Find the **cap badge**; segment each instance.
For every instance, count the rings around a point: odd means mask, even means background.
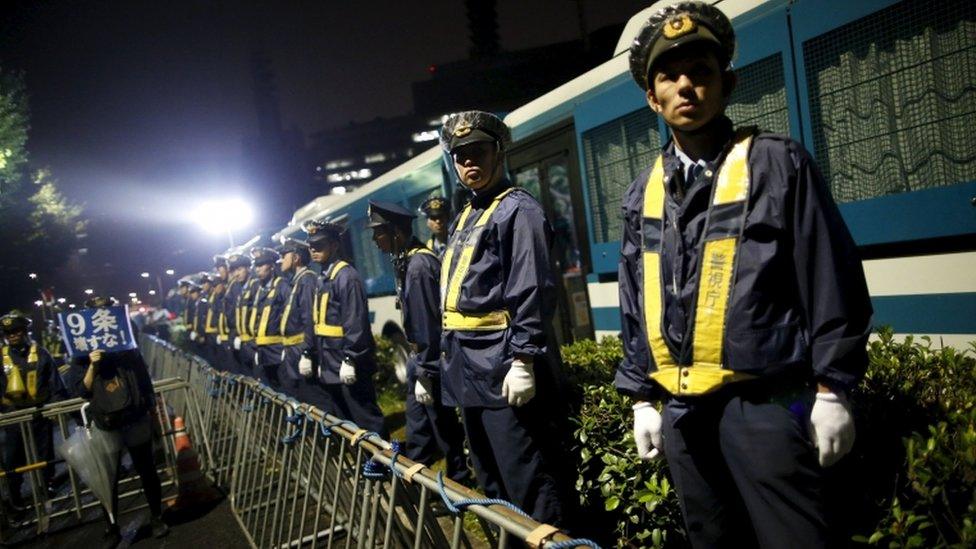
[[[466,136],[471,133],[472,129],[471,125],[465,124],[460,124],[453,132],[454,137],[462,138]]]
[[[662,29],[664,37],[670,40],[673,40],[690,33],[694,32],[697,28],[696,24],[686,12],[673,17],[666,22]]]

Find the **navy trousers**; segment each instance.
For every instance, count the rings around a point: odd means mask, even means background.
[[[568,509],[566,491],[572,488],[571,479],[564,478],[562,465],[556,454],[561,447],[558,438],[561,432],[538,401],[534,399],[524,406],[496,408],[472,407],[462,408],[462,416],[474,467],[479,483],[487,496],[504,499],[513,503],[537,521],[564,527]],[[560,483],[571,483],[564,486]]]
[[[672,400],[665,406],[663,430],[665,453],[684,517],[688,535],[693,547],[824,547],[828,542],[822,500],[822,472],[815,449],[808,438],[806,427],[808,408],[801,405],[790,406],[762,392],[752,393],[729,388],[717,393],[680,402]]]
[[[330,414],[337,415],[336,409],[328,392],[319,381],[316,375],[309,377],[302,376],[297,365],[303,355],[299,346],[285,346],[285,357],[281,373],[282,385],[285,392],[300,401],[318,408]]]
[[[412,389],[413,384],[409,384],[406,399],[406,457],[416,462],[431,465],[437,461],[442,454],[446,459],[446,476],[457,482],[466,483],[471,476],[464,453],[464,432],[455,409],[441,405],[439,396],[440,392],[439,383],[435,383],[433,392],[436,402],[428,406],[418,403]]]
[[[383,414],[377,403],[375,387],[370,377],[360,375],[356,382],[350,385],[341,384],[322,384],[329,395],[334,406],[336,416],[354,422],[361,428],[377,433],[385,440],[389,440],[389,434],[386,428]]]

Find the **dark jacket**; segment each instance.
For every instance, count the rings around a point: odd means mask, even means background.
[[[410,385],[419,376],[435,379],[440,377],[440,369],[441,353],[440,349],[441,327],[439,284],[440,276],[440,260],[436,254],[422,252],[427,249],[419,241],[415,241],[406,259],[406,269],[400,284],[400,293],[399,297],[405,334],[408,342],[412,345],[413,351],[408,361],[407,374]]]
[[[319,282],[317,274],[309,268],[303,268],[300,272],[293,276],[285,305],[288,315],[285,319],[283,335],[287,337],[303,334],[304,338],[303,342],[294,346],[303,354],[315,348],[315,341],[313,311],[313,303]]]
[[[516,354],[533,358],[538,398],[545,398],[554,391],[561,374],[557,348],[551,335],[552,316],[555,309],[555,288],[549,253],[552,231],[541,205],[532,195],[523,189],[517,188],[502,199],[481,233],[468,270],[461,284],[457,306],[462,313],[484,313],[506,310],[509,317],[508,329],[492,331],[443,330],[442,348],[446,353],[442,379],[442,395],[446,405],[505,407],[509,404],[501,393],[502,383]],[[510,181],[502,180],[489,192],[473,196],[472,209],[463,228],[457,226],[461,216],[452,223],[449,247],[454,244],[455,233],[472,228],[497,195],[512,186]],[[455,263],[460,254],[454,252],[451,263]]]
[[[28,384],[29,374],[33,373],[36,378],[36,385],[37,389],[32,399],[26,392],[17,398],[7,394],[8,374],[0,375],[0,395],[2,399],[0,406],[0,411],[5,412],[44,404],[64,399],[68,397],[67,391],[57,367],[52,357],[44,347],[37,345],[37,363],[28,363],[31,345],[29,342],[24,346],[19,347],[7,346],[12,363],[19,369],[22,383]]]
[[[339,337],[316,336],[319,354],[319,375],[322,382],[328,384],[340,384],[339,371],[343,358],[348,358],[355,366],[358,377],[371,376],[376,372],[375,353],[375,344],[370,323],[367,297],[361,275],[351,264],[338,271],[334,279],[328,280],[328,274],[332,267],[331,263],[322,267],[318,292],[321,300],[322,293],[328,292],[329,296],[326,311],[326,323],[330,325],[342,325],[343,335]]]
[[[131,398],[139,404],[126,412],[124,424],[139,422],[155,405],[155,396],[152,381],[146,364],[140,352],[135,349],[127,351],[112,353],[105,353],[98,364],[94,375],[105,380],[110,380],[118,376],[126,383],[129,390],[138,392],[138,399],[134,393]],[[90,364],[89,356],[72,358],[77,394],[91,402],[90,413],[97,426],[105,431],[112,427],[107,423],[104,405],[99,392],[89,388],[84,387],[84,376]]]
[[[782,135],[762,134],[755,135],[748,158],[751,185],[744,228],[736,258],[736,272],[728,306],[722,367],[766,378],[782,373],[816,378],[841,388],[849,388],[860,380],[867,364],[866,347],[872,310],[858,251],[816,165],[800,144]],[[675,155],[673,142],[664,148],[665,206],[661,255],[664,338],[677,364],[690,364],[694,301],[700,260],[699,248],[711,194],[711,175],[718,172],[724,153],[693,181],[685,183],[680,160]],[[657,368],[650,353],[643,322],[641,224],[645,186],[650,172],[649,167],[630,185],[623,198],[624,228],[619,266],[619,295],[625,356],[616,373],[615,385],[620,392],[642,399],[661,398],[663,390],[647,376]],[[731,122],[724,127],[731,141]]]

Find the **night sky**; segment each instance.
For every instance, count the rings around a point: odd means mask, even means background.
[[[272,60],[283,123],[304,133],[381,116],[407,115],[412,109],[410,83],[427,78],[427,66],[468,57],[469,33],[463,0],[271,2],[50,2],[27,0],[5,3],[0,21],[0,67],[24,70],[30,99],[32,129],[28,146],[33,166],[50,166],[68,196],[87,205],[86,213],[99,227],[111,227],[112,247],[92,242],[93,260],[113,262],[127,274],[173,267],[180,271],[206,269],[206,257],[225,248],[226,236],[203,234],[184,215],[194,202],[233,190],[248,178],[241,168],[241,142],[257,129],[248,59],[254,49],[265,50]],[[579,38],[578,6],[574,0],[499,0],[498,19],[502,49],[511,51]],[[624,22],[650,2],[646,0],[583,0],[588,29]]]

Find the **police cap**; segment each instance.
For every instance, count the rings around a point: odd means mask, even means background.
[[[304,241],[291,238],[285,238],[281,244],[277,248],[277,252],[282,256],[287,253],[299,253],[303,250],[307,250],[308,244]]]
[[[250,250],[250,254],[252,259],[252,265],[257,266],[276,263],[280,258],[280,254],[276,251],[267,247],[255,247]]]
[[[0,317],[0,329],[4,334],[8,334],[21,330],[25,331],[31,328],[32,323],[31,319],[19,311],[12,311]]]
[[[367,212],[368,218],[368,223],[367,227],[371,228],[384,225],[393,225],[400,228],[410,228],[413,220],[417,217],[413,212],[395,203],[369,200]]]
[[[235,252],[227,256],[227,264],[230,269],[234,269],[242,267],[250,267],[250,259],[246,256],[244,254]]]
[[[450,210],[449,203],[444,197],[438,196],[432,196],[423,202],[419,207],[419,211],[428,218],[435,217],[445,217],[449,216]]]
[[[310,220],[304,223],[303,228],[308,235],[307,242],[310,248],[314,248],[328,241],[339,241],[345,229],[342,224],[325,221]]]
[[[212,284],[215,277],[211,273],[203,271],[196,275],[197,283],[201,286],[205,284]]]
[[[663,7],[650,16],[638,33],[630,49],[630,70],[635,81],[642,89],[647,90],[649,86],[648,75],[654,63],[663,53],[694,42],[705,42],[713,45],[724,68],[734,57],[736,45],[735,35],[730,21],[722,11],[715,7],[700,1],[686,1]]]
[[[221,254],[213,255],[213,265],[215,269],[221,266],[229,267],[228,258],[226,255]]]
[[[105,308],[117,305],[117,301],[113,298],[109,296],[94,296],[85,301],[85,308]],[[192,283],[190,286],[192,291],[193,285]]]
[[[449,153],[462,146],[478,142],[493,142],[497,144],[499,150],[503,151],[507,150],[512,141],[510,129],[500,118],[493,114],[483,111],[472,110],[451,114],[443,124],[440,134],[440,142],[442,149]]]
[[[190,275],[187,275],[180,278],[177,283],[179,287],[188,287],[190,286],[192,281],[191,280]]]

